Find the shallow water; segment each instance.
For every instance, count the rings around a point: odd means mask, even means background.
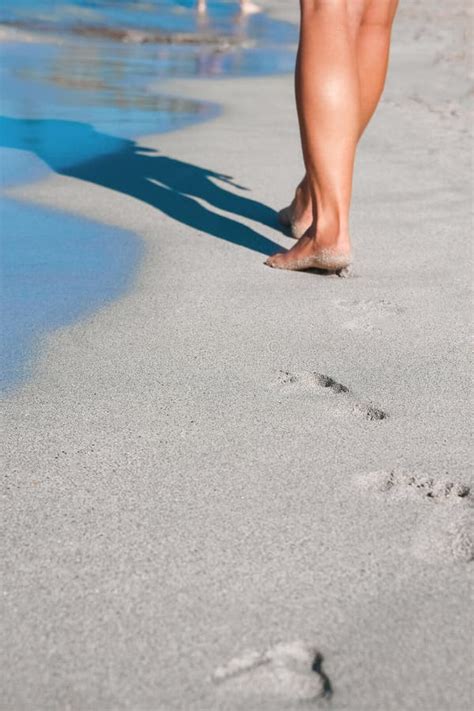
[[[2,115],[0,119],[0,158],[2,162],[1,179],[3,185],[12,185],[41,177],[49,171],[37,158],[46,144],[55,154],[57,167],[66,167],[115,150],[119,146],[121,138],[179,129],[191,123],[209,119],[217,114],[219,107],[206,103],[152,92],[146,86],[154,77],[152,61],[139,56],[122,57],[120,45],[109,55],[101,45],[97,48],[84,41],[65,55],[64,47],[46,44],[8,43],[0,47],[0,81],[2,89]],[[94,126],[99,132],[116,135],[117,141],[109,140],[105,143],[86,135],[76,135],[73,142],[62,132],[66,121],[83,122]],[[26,133],[22,129],[22,120],[30,122],[30,130]],[[27,153],[2,152],[6,148],[13,148]],[[31,121],[36,121],[35,131],[31,127]]]
[[[136,2],[129,0],[17,0],[0,5],[0,64],[1,114],[9,118],[38,120],[37,130],[25,146],[19,134],[12,140],[12,126],[7,124],[7,140],[2,140],[0,146],[23,150],[28,153],[0,153],[2,185],[9,185],[40,177],[47,169],[36,158],[37,148],[45,141],[55,141],[54,136],[41,134],[50,130],[51,120],[74,121],[90,124],[100,132],[122,138],[177,129],[194,122],[208,119],[216,115],[219,107],[170,95],[169,80],[176,77],[252,75],[292,71],[297,28],[289,24],[269,18],[265,13],[242,17],[238,3],[225,0],[209,2],[206,16],[199,15],[193,0],[152,0]],[[134,28],[144,32],[165,31],[173,37],[184,32],[198,39],[204,30],[218,43],[199,42],[191,45],[158,42],[144,43],[112,41],[106,34],[112,28]],[[91,158],[93,149],[100,155],[111,147],[88,142],[67,146],[66,141],[58,140],[66,164]],[[88,38],[80,34],[85,27],[101,28],[102,33]],[[17,27],[23,28],[19,37]]]
[[[142,244],[132,233],[99,224],[60,212],[4,198],[1,207],[2,257],[2,335],[0,353],[0,363],[2,375],[1,389],[7,390],[30,375],[33,367],[32,356],[42,336],[47,332],[85,317],[104,304],[118,297],[128,288],[142,253]]]
[[[259,75],[293,70],[296,28],[260,13],[246,17],[240,13],[238,3],[219,0],[208,3],[209,13],[200,17],[192,0],[153,0],[134,2],[127,0],[18,0],[0,5],[0,183],[3,189],[39,179],[57,171],[76,176],[75,167],[121,152],[125,141],[136,136],[172,130],[215,117],[219,106],[173,96],[168,81],[174,77]],[[8,390],[31,374],[34,350],[44,333],[92,312],[106,301],[120,296],[132,281],[139,262],[140,246],[134,235],[62,213],[31,206],[15,200],[0,198],[2,249],[2,387]]]
[[[294,41],[295,30],[290,24],[272,19],[263,13],[247,15],[241,12],[238,0],[208,0],[206,13],[197,13],[195,0],[95,0],[16,0],[4,3],[0,9],[0,22],[9,22],[27,26],[34,26],[53,31],[80,32],[89,27],[108,29],[113,28],[132,28],[148,33],[155,31],[175,33],[203,33],[228,37],[244,36],[248,39],[281,43]]]

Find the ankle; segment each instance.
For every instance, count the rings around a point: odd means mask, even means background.
[[[311,198],[311,191],[309,181],[306,175],[304,177],[298,185],[295,191],[306,199],[310,200]]]
[[[314,220],[312,225],[306,233],[311,240],[317,245],[318,249],[327,249],[334,250],[338,252],[349,252],[351,248],[350,236],[348,230],[337,229],[333,226],[329,229],[327,225],[322,226],[319,220],[318,220],[317,224]]]
[[[298,212],[301,216],[312,216],[312,201],[310,192],[302,182],[296,189],[295,194],[294,203],[296,208]]]
[[[318,228],[314,237],[315,242],[320,249],[327,249],[334,250],[338,252],[349,252],[351,249],[350,235],[346,232],[340,232],[336,234],[333,233],[321,232]]]
[[[350,243],[349,228],[347,220],[343,218],[338,210],[321,212],[317,215],[315,236],[319,244],[336,248],[350,248]]]

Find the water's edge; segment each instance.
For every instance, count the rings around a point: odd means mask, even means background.
[[[58,174],[84,179],[133,195],[135,187],[116,184],[107,172],[117,156],[127,156],[127,164],[132,166],[134,184],[142,186],[144,177],[158,172],[163,163],[147,154],[140,137],[173,131],[215,118],[221,111],[216,104],[163,95],[151,89],[151,79],[189,75],[189,51],[198,53],[195,57],[198,76],[218,76],[236,76],[269,71],[267,60],[279,54],[274,46],[268,55],[255,43],[240,52],[247,60],[239,62],[235,55],[213,49],[194,47],[183,54],[179,47],[172,49],[174,65],[156,45],[122,48],[115,42],[73,38],[53,43],[40,33],[24,41],[0,36],[0,51],[2,55],[2,115],[0,119],[0,160],[2,164],[0,204],[2,241],[2,346],[0,350],[1,379],[0,392],[9,393],[33,377],[44,335],[87,317],[107,304],[120,298],[132,287],[140,268],[145,246],[138,235],[65,212],[32,204],[8,195],[8,190]],[[292,51],[285,46],[281,51],[286,62]],[[275,62],[275,69],[281,71],[290,68]],[[259,25],[265,29],[263,13]],[[202,176],[195,175],[198,185]],[[181,187],[171,185],[171,191]]]

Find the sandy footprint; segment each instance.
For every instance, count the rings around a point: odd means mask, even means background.
[[[442,507],[438,507],[423,520],[412,538],[411,553],[417,558],[425,561],[435,563],[453,560],[464,562],[470,562],[474,560],[474,512],[471,506],[450,505]]]
[[[334,395],[342,396],[341,400],[352,414],[361,415],[366,419],[370,421],[378,421],[387,419],[388,413],[381,408],[357,398],[349,387],[330,376],[315,372],[308,372],[292,373],[288,371],[280,371],[279,384],[285,391],[289,388],[294,391],[301,390],[306,391],[317,390],[321,388]]]
[[[377,330],[377,324],[386,319],[404,313],[405,309],[385,299],[345,300],[340,299],[335,304],[342,310],[351,314],[352,318],[348,321],[342,324],[343,329],[355,330],[359,330],[368,332]]]
[[[469,486],[463,483],[455,482],[447,478],[438,479],[422,473],[415,473],[401,469],[397,470],[365,473],[355,477],[356,484],[363,489],[377,493],[388,494],[402,498],[411,497],[425,498],[434,501],[443,501],[449,499],[467,499],[471,497],[471,490]]]
[[[474,502],[470,486],[464,483],[455,482],[447,478],[438,479],[421,473],[415,473],[402,470],[395,470],[388,472],[373,472],[360,475],[355,478],[355,483],[363,490],[382,497],[388,496],[422,503],[424,507],[419,526],[413,533],[410,550],[415,557],[426,562],[437,562],[454,560],[468,562],[474,560]]]
[[[286,701],[308,701],[331,696],[332,692],[331,683],[322,668],[323,657],[315,647],[300,640],[287,643],[280,643],[264,651],[251,651],[232,659],[226,664],[216,669],[212,677],[215,684],[225,684],[225,693],[235,693],[241,696],[273,697]]]

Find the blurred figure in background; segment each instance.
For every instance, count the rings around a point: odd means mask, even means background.
[[[260,8],[254,3],[249,0],[239,0],[240,10],[241,14],[254,14],[260,12]],[[201,14],[205,14],[207,11],[207,0],[198,0],[197,5],[198,12]]]
[[[383,90],[387,70],[392,26],[397,6],[397,0],[300,0],[301,19],[300,38],[295,71],[295,89],[303,155],[306,172],[296,191],[292,204],[280,212],[280,222],[291,229],[292,234],[299,242],[287,252],[277,254],[267,260],[269,266],[282,269],[299,270],[314,268],[337,271],[349,265],[352,259],[349,229],[349,213],[354,162],[357,144],[376,108]]]

